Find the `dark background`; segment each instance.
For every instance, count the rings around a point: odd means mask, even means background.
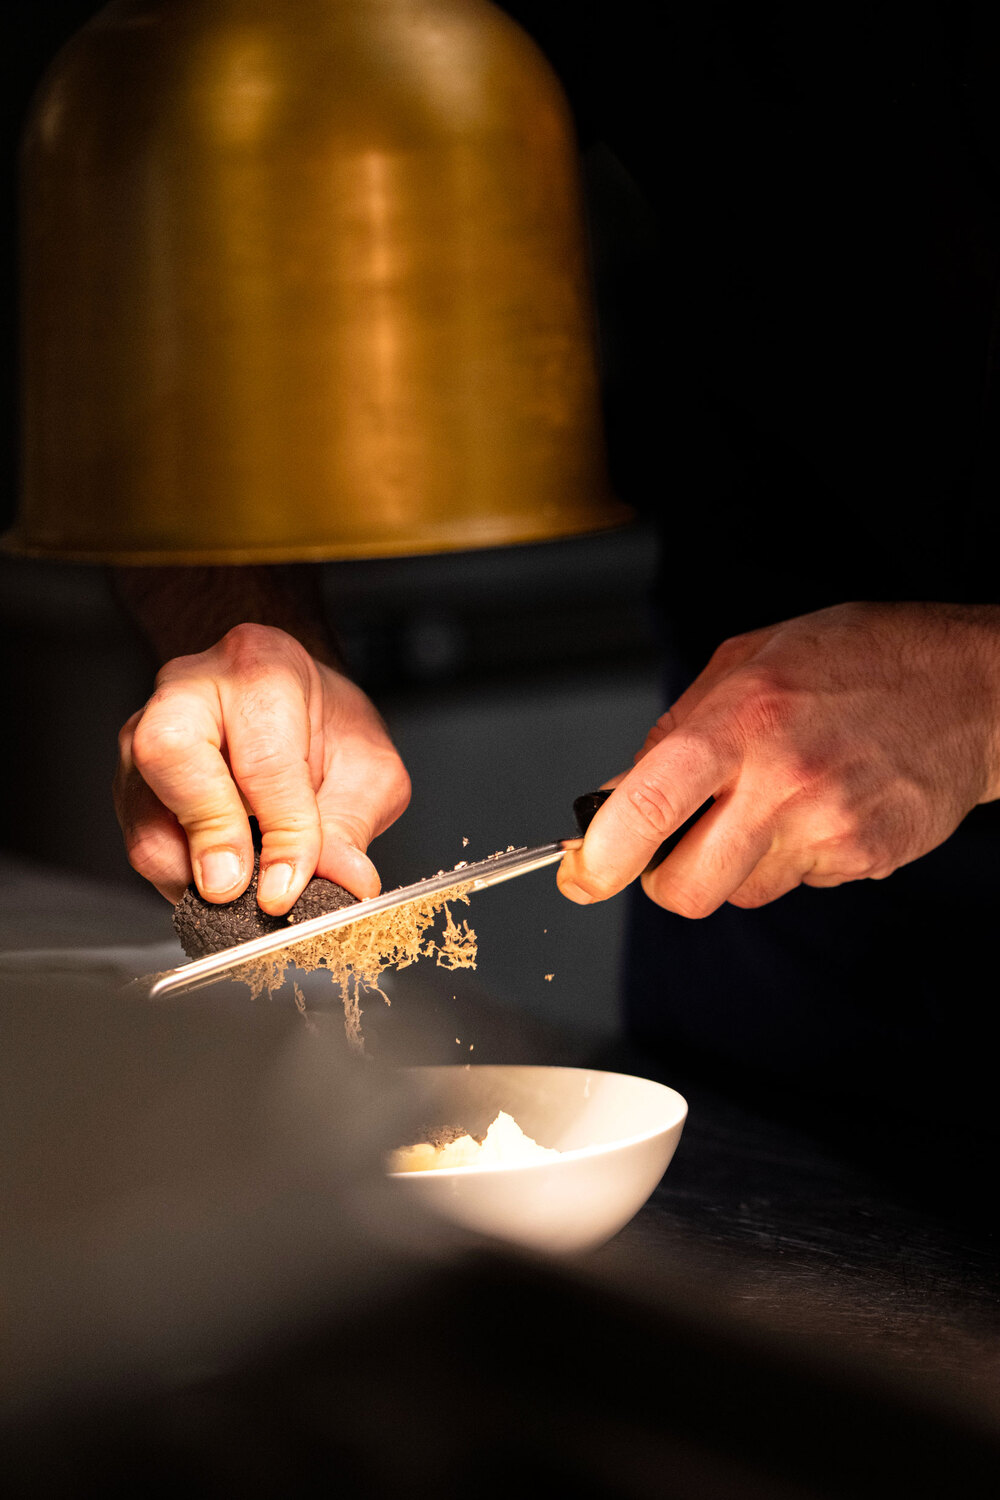
[[[996,285],[1000,274],[1000,135],[993,83],[1000,53],[975,5],[917,2],[900,15],[892,5],[740,6],[716,0],[692,7],[510,0],[512,13],[529,17],[573,87],[591,229],[605,396],[617,485],[632,503],[662,510],[668,545],[658,583],[671,620],[674,685],[692,677],[724,635],[856,597],[996,601],[1000,395]],[[650,529],[528,549],[325,568],[324,591],[353,671],[382,708],[414,776],[414,805],[373,850],[388,885],[514,844],[543,842],[568,830],[572,799],[626,764],[661,706],[660,649],[648,602],[658,551]],[[132,888],[108,796],[117,727],[148,693],[152,669],[110,600],[99,569],[2,562],[5,662],[0,687],[14,727],[15,778],[0,823],[0,848]],[[621,900],[581,913],[557,899],[549,877],[541,875],[480,903],[499,990],[562,1014],[614,1015]],[[14,431],[13,159],[17,124],[43,62],[91,6],[41,5],[8,10],[16,75],[8,124],[8,435]],[[672,29],[658,51],[644,29],[659,10]],[[657,240],[654,215],[665,208],[670,233]],[[8,509],[17,486],[8,443]]]
[[[964,1429],[956,1439],[907,1412],[904,1427],[886,1425],[882,1407],[870,1435],[849,1387],[817,1385],[784,1348],[763,1367],[743,1333],[722,1343],[718,1313],[735,1305],[777,1328],[799,1329],[797,1290],[878,1373],[882,1349],[934,1375],[954,1363],[953,1417],[982,1410],[970,1370],[984,1386],[995,1363],[995,1237],[988,1258],[964,1228],[942,1238],[927,1205],[939,1180],[911,1139],[903,1144],[920,1187],[915,1210],[903,1215],[834,1161],[713,1108],[698,1089],[684,1146],[658,1206],[613,1248],[622,1281],[648,1290],[652,1266],[674,1272],[684,1246],[700,1276],[713,1271],[718,1288],[710,1319],[669,1283],[666,1323],[644,1306],[623,1325],[619,1308],[567,1297],[567,1283],[472,1274],[475,1291],[446,1303],[406,1283],[404,1323],[395,1304],[362,1328],[348,1392],[292,1380],[280,1359],[257,1396],[209,1406],[211,1421],[195,1428],[203,1449],[236,1431],[229,1462],[287,1430],[289,1454],[301,1455],[303,1423],[353,1424],[356,1369],[367,1370],[358,1422],[343,1440],[389,1452],[377,1413],[408,1408],[415,1383],[433,1432],[470,1349],[491,1348],[461,1389],[472,1429],[491,1399],[539,1380],[538,1405],[568,1453],[632,1455],[636,1494],[683,1493],[702,1478],[691,1448],[691,1412],[699,1413],[717,1494],[892,1494],[903,1464],[909,1493],[976,1492],[960,1469],[980,1451]],[[522,551],[327,568],[325,591],[358,677],[375,693],[415,778],[412,809],[373,851],[388,885],[515,843],[545,841],[567,830],[572,798],[626,763],[660,704],[659,651],[646,601],[656,558],[652,535],[643,530]],[[151,894],[139,919],[141,884],[125,864],[109,798],[117,727],[149,692],[150,664],[111,601],[100,569],[0,561],[3,696],[13,763],[0,822],[0,876],[19,892],[22,872],[63,870],[66,901],[95,914],[92,940],[143,942],[170,935],[168,908]],[[479,897],[470,916],[481,937],[478,983],[512,1012],[510,1036],[526,1014],[604,1032],[617,1024],[621,901],[582,911],[559,899],[548,871]],[[4,508],[9,519],[15,504],[14,152],[19,121],[43,64],[93,5],[16,0],[0,19],[10,76],[4,120]],[[608,382],[615,386],[623,308],[615,290],[648,269],[648,224],[642,199],[605,146],[590,141],[585,153]],[[740,1423],[772,1456],[757,1482],[740,1485]],[[498,1494],[540,1464],[530,1429],[513,1451],[517,1473],[498,1467]],[[141,1408],[131,1427],[106,1423],[108,1436],[146,1436]],[[573,1469],[574,1492],[601,1493],[599,1479]],[[500,1448],[468,1476],[487,1489]],[[184,1460],[185,1414],[166,1431]],[[845,552],[863,556],[866,536],[846,533]],[[841,1487],[829,1471],[832,1460],[854,1466]],[[550,1330],[537,1361],[528,1330]],[[32,911],[31,945],[49,940]],[[468,975],[446,976],[464,999]],[[815,1489],[807,1482],[819,1458],[824,1472]],[[869,1468],[872,1440],[886,1467]],[[523,1431],[520,1407],[504,1428]],[[3,926],[19,944],[6,902]],[[405,1004],[382,1015],[406,1020]],[[284,1467],[273,1492],[288,1492]],[[969,1153],[973,1170],[993,1163]],[[49,1436],[38,1447],[60,1457]]]

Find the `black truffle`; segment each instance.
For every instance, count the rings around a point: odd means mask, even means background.
[[[405,1149],[416,1143],[427,1143],[439,1150],[465,1135],[469,1135],[481,1146],[485,1138],[485,1134],[477,1135],[460,1125],[444,1125],[423,1123],[415,1128],[405,1139],[401,1138],[397,1141],[397,1149]]]
[[[253,874],[246,890],[233,901],[219,904],[206,901],[192,883],[174,908],[173,924],[184,951],[189,959],[199,958],[354,903],[359,899],[339,885],[319,877],[311,880],[287,915],[275,916],[264,912],[256,902],[260,855],[255,853]]]
[[[322,877],[314,877],[309,882],[284,919],[289,925],[332,912],[357,903],[358,898],[341,886]]]

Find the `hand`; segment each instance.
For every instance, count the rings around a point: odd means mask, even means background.
[[[703,672],[651,730],[630,771],[613,779],[614,793],[596,814],[581,845],[564,856],[557,879],[565,895],[583,903],[612,896],[644,871],[659,844],[713,795],[716,803],[689,830],[662,864],[641,876],[644,889],[657,904],[688,917],[705,917],[725,902],[748,908],[764,905],[799,885],[832,886],[860,878],[882,878],[943,842],[974,805],[1000,796],[1000,609],[990,606],[846,604],[734,638],[720,646]]]
[[[406,808],[410,780],[373,705],[349,679],[313,658],[290,634],[269,626],[239,625],[207,651],[170,660],[159,672],[153,697],[124,726],[119,737],[120,756],[114,787],[116,809],[132,866],[175,902],[193,877],[204,898],[218,902],[233,900],[248,886],[254,863],[248,810],[257,817],[263,837],[258,895],[260,907],[274,915],[287,911],[316,872],[364,898],[378,893],[381,883],[365,849]]]

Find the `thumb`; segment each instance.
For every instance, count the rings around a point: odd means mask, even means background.
[[[381,891],[381,880],[374,865],[365,852],[370,839],[369,830],[350,814],[336,809],[322,812],[321,822],[321,851],[316,874],[340,885],[363,900],[376,895]]]
[[[380,876],[365,852],[372,840],[392,824],[405,809],[410,798],[410,781],[402,763],[392,746],[373,752],[369,745],[364,756],[342,754],[318,793],[321,824],[322,844],[317,873],[343,886],[363,899],[378,894],[381,888]]]

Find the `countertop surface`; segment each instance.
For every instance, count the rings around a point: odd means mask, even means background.
[[[927,1143],[902,1138],[893,1148],[903,1160],[888,1165],[856,1138],[839,1147],[837,1137],[758,1110],[692,1082],[673,1084],[689,1096],[690,1115],[674,1161],[642,1212],[593,1259],[619,1276],[647,1279],[673,1267],[720,1307],[777,1331],[807,1336],[854,1359],[866,1359],[963,1393],[1000,1417],[1000,1247],[995,1226],[995,1165],[978,1142],[949,1139],[933,1151]],[[983,1158],[970,1169],[969,1156],[982,1148]]]
[[[799,1117],[776,1100],[733,1092],[633,1050],[618,1037],[581,1036],[541,1025],[492,1002],[469,976],[440,977],[419,967],[391,983],[393,1006],[373,1005],[365,1014],[370,1055],[386,1065],[457,1061],[456,1038],[475,1039],[476,1061],[588,1065],[661,1078],[686,1096],[690,1113],[674,1160],[646,1206],[607,1246],[565,1264],[507,1256],[501,1247],[477,1247],[443,1287],[424,1263],[401,1302],[389,1296],[355,1333],[338,1325],[330,1339],[292,1327],[232,1369],[192,1376],[192,1389],[165,1398],[171,1411],[132,1408],[121,1429],[160,1466],[183,1453],[181,1469],[226,1463],[201,1424],[189,1431],[174,1405],[195,1399],[224,1404],[226,1426],[260,1435],[260,1402],[267,1407],[277,1478],[253,1492],[289,1495],[286,1446],[309,1430],[313,1456],[327,1443],[360,1445],[376,1479],[343,1488],[344,1495],[395,1495],[396,1479],[379,1447],[371,1389],[417,1413],[425,1445],[398,1479],[398,1494],[411,1493],[414,1479],[456,1496],[489,1457],[479,1425],[484,1401],[498,1402],[515,1426],[524,1420],[528,1459],[580,1493],[805,1500],[809,1497],[949,1493],[959,1497],[1000,1492],[1000,1275],[993,1146],[928,1119],[923,1126]],[[102,929],[90,949],[73,947],[90,927],[85,899],[56,942],[36,909],[44,877],[9,866],[5,884],[24,947],[6,941],[6,983],[18,989],[19,975],[47,967],[57,980],[76,964],[101,982],[174,961],[161,908],[140,906],[124,915],[129,934]],[[576,1394],[559,1419],[575,1434],[572,1452],[512,1402],[546,1372],[545,1401],[558,1389]],[[456,1451],[454,1426],[426,1392],[459,1380],[475,1420]],[[630,1461],[607,1482],[580,1485],[580,1456],[590,1443],[589,1475],[620,1439],[627,1425]],[[27,1464],[24,1495],[83,1493],[66,1474]],[[351,1431],[313,1429],[317,1370]],[[408,1359],[422,1365],[426,1393],[417,1400],[402,1377]],[[362,1408],[345,1372],[345,1357],[368,1383]],[[504,1493],[505,1469],[498,1464],[491,1484],[473,1483],[483,1496]],[[859,1456],[874,1433],[883,1443],[870,1467]],[[492,1358],[468,1363],[472,1336]],[[663,1481],[663,1464],[690,1480]],[[79,1443],[95,1463],[92,1434]],[[247,1009],[246,990],[228,1006]]]

